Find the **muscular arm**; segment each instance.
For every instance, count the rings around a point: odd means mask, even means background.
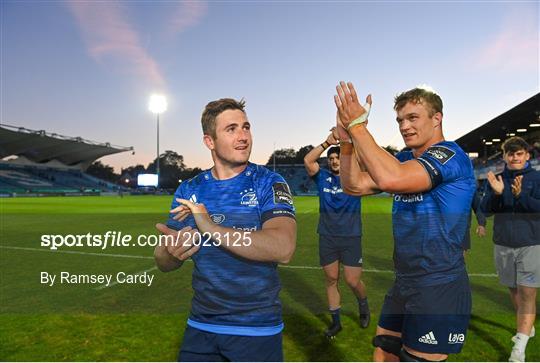
[[[378,145],[367,129],[367,121],[356,125],[348,130],[354,146],[355,153],[360,164],[364,167],[375,184],[380,190],[392,193],[413,193],[428,190],[431,186],[431,180],[427,171],[418,161],[412,160],[401,163],[392,155]],[[367,113],[367,109],[360,105],[354,86],[350,83],[341,82],[337,87],[337,94],[334,98],[343,127],[347,128],[354,120]],[[371,95],[367,96],[366,102],[371,105]],[[360,182],[354,184],[363,184],[363,177]]]
[[[293,218],[282,216],[278,216],[270,219],[263,223],[261,230],[247,233],[243,233],[243,238],[239,241],[238,246],[233,245],[234,240],[234,234],[239,232],[238,230],[216,224],[211,219],[204,204],[195,204],[188,200],[180,199],[176,200],[182,205],[170,211],[173,213],[178,213],[176,217],[181,220],[191,213],[201,234],[210,233],[214,241],[221,241],[221,247],[241,257],[255,261],[268,262],[288,263],[294,253],[296,246],[296,222]]]
[[[353,144],[346,142],[342,142],[340,145],[340,174],[341,184],[344,192],[347,194],[360,196],[374,194],[380,192],[380,189],[370,176],[368,172],[365,171],[359,163],[354,150]]]
[[[315,175],[320,171],[320,167],[317,161],[321,155],[329,146],[337,144],[337,140],[333,131],[323,143],[313,148],[304,158],[304,164],[307,174],[311,177]]]
[[[430,189],[431,185],[431,180],[426,170],[418,161],[412,160],[402,163],[384,149],[377,145],[372,136],[364,125],[361,124],[350,129],[350,134],[354,145],[354,149],[358,158],[362,163],[373,180],[374,184],[384,191],[391,193],[412,193],[424,191]]]
[[[251,232],[236,246],[231,243],[222,243],[221,247],[239,256],[253,261],[270,262],[275,262],[284,264],[289,263],[294,253],[296,246],[296,222],[293,218],[285,217],[276,217],[269,220],[264,223],[261,230],[257,231]],[[203,227],[209,229],[205,232],[210,232],[213,236],[220,235],[222,242],[226,241],[225,237],[227,232],[230,235],[239,231],[218,225],[211,223]],[[247,236],[251,240],[249,245],[247,245]]]

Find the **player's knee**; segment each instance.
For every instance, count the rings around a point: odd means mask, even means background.
[[[401,362],[444,362],[447,360],[446,359],[435,361],[429,360],[415,355],[402,348],[401,349],[398,355]]]
[[[536,288],[522,286],[518,286],[518,295],[519,299],[524,301],[533,300],[536,298],[536,292],[537,292]]]
[[[372,344],[375,348],[379,348],[386,352],[394,355],[398,357],[402,348],[402,338],[390,335],[377,335],[372,339]]]
[[[359,276],[345,276],[345,278],[347,285],[351,288],[357,288],[355,287],[359,284],[360,278],[359,280]]]
[[[338,282],[338,277],[336,276],[328,276],[327,274],[326,279],[326,283],[327,287],[333,287],[337,286]]]

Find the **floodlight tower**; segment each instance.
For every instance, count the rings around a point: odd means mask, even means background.
[[[157,144],[156,167],[156,172],[158,180],[158,187],[159,185],[159,176],[160,172],[159,165],[159,114],[165,112],[167,108],[167,102],[166,97],[162,95],[155,94],[150,97],[149,106],[149,110],[153,113],[157,115]]]

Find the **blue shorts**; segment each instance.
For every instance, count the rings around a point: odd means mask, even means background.
[[[185,331],[183,340],[178,357],[178,361],[213,361],[217,362],[222,361],[270,361],[283,362],[282,333],[269,336],[244,336],[219,334],[203,331],[192,327],[188,325]]]
[[[438,353],[442,354],[459,353],[464,344],[471,313],[471,292],[468,277],[466,273],[456,280],[446,284],[422,287],[411,287],[396,281],[385,297],[378,325],[385,329],[397,332],[401,332],[403,345],[424,353]]]
[[[341,236],[319,235],[319,249],[320,265],[325,266],[339,260],[343,265],[357,267],[362,267],[362,257],[361,236]]]

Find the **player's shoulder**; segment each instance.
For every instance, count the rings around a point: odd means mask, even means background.
[[[452,141],[443,141],[432,145],[425,150],[421,157],[429,157],[443,165],[445,165],[450,162],[466,163],[468,165],[470,164],[470,160],[468,156],[462,148],[456,143]]]
[[[319,168],[318,174],[322,177],[324,178],[332,175],[330,171],[328,169],[324,168],[320,167],[322,168]]]
[[[285,180],[280,174],[276,172],[271,170],[265,166],[252,163],[249,163],[247,168],[246,175],[251,176],[255,183],[260,184],[270,183],[277,182],[285,182]]]
[[[210,179],[208,174],[210,173],[210,169],[203,171],[189,179],[182,181],[179,185],[176,192],[180,191],[191,190],[197,187]]]
[[[414,158],[413,153],[410,149],[406,149],[397,153],[395,156],[400,162],[402,162],[410,160]]]

